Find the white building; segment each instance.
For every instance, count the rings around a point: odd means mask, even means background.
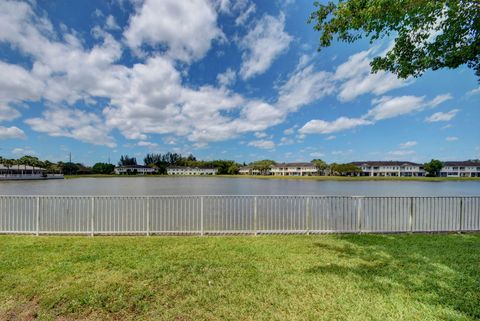
[[[282,163],[278,164],[272,165],[271,174],[275,176],[310,176],[318,174],[318,170],[314,164],[310,163]]]
[[[363,172],[359,175],[366,176],[400,176],[404,177],[425,176],[425,172],[422,164],[404,161],[366,161],[364,162],[353,162],[352,164],[360,168]]]
[[[271,169],[268,169],[262,172],[260,169],[256,169],[250,166],[242,166],[244,167],[240,167],[239,172],[240,175],[271,175],[270,170]]]
[[[174,166],[172,167],[168,167],[167,170],[167,174],[170,175],[216,175],[218,172],[218,168],[204,167],[190,167],[178,166]]]
[[[142,165],[127,165],[125,166],[121,166],[117,167],[116,166],[114,170],[115,174],[141,174],[139,175],[151,174],[155,173],[156,170],[157,169]]]
[[[440,172],[440,177],[480,177],[480,162],[474,161],[448,161],[443,163],[443,167]]]

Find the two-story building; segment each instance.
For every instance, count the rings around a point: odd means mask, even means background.
[[[151,174],[155,173],[156,169],[143,165],[128,165],[124,166],[119,166],[114,169],[115,174],[119,174],[132,175],[138,174],[142,175]]]
[[[422,164],[415,163],[406,161],[365,161],[363,162],[352,162],[352,164],[358,167],[362,170],[361,176],[389,176],[408,177],[425,176],[425,171]]]
[[[263,171],[259,169],[255,168],[251,166],[242,166],[241,168],[240,166],[239,173],[241,175],[271,175],[271,170],[269,169],[267,169]]]
[[[318,174],[318,169],[314,164],[310,163],[283,163],[277,164],[272,165],[271,174],[275,176],[312,176]]]
[[[447,161],[443,163],[443,167],[440,172],[440,177],[480,177],[480,162],[474,161]]]
[[[218,168],[206,167],[196,167],[176,166],[170,166],[172,167],[167,167],[167,174],[170,175],[216,175],[218,172]]]

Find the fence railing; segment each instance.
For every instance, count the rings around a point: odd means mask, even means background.
[[[113,234],[196,234],[200,235],[211,234],[326,233],[360,233],[415,232],[480,231],[480,197],[380,197],[314,196],[54,196],[0,196],[0,233],[45,234],[83,234],[88,235]]]

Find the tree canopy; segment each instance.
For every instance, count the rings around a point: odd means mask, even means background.
[[[439,160],[432,159],[430,162],[424,164],[424,168],[427,173],[428,173],[427,176],[431,176],[435,177],[440,175],[439,174],[443,166],[442,162]]]
[[[441,0],[437,1],[429,0],[342,0],[334,2],[330,1],[326,4],[315,2],[316,10],[311,14],[309,22],[314,23],[314,29],[320,32],[320,48],[330,46],[334,38],[340,41],[351,43],[363,38],[369,38],[371,42],[383,38],[391,36],[395,37],[393,45],[384,56],[374,58],[371,64],[373,73],[382,70],[389,71],[401,78],[412,76],[416,77],[421,75],[428,69],[436,70],[442,68],[456,68],[465,64],[474,70],[480,81],[480,4],[479,0]]]

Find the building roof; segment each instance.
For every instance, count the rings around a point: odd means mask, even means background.
[[[124,166],[118,166],[115,168],[120,169],[134,169],[139,168],[154,169],[148,166],[142,165],[126,165]]]
[[[355,162],[351,162],[351,164],[358,166],[365,166],[363,165],[370,166],[423,166],[423,164],[416,163],[407,161],[357,161]]]
[[[445,166],[480,166],[480,161],[447,161],[443,162],[444,167]]]
[[[307,162],[298,162],[296,163],[278,163],[271,166],[274,167],[278,167],[276,168],[283,167],[315,167],[315,165],[311,163]]]
[[[217,170],[219,169],[215,167],[201,166],[196,167],[180,166],[171,166],[167,167],[167,170],[170,169],[177,169],[194,170]]]
[[[45,171],[45,169],[38,167],[34,167],[26,165],[13,165],[9,167],[3,164],[0,164],[0,169],[5,170],[34,170]]]

